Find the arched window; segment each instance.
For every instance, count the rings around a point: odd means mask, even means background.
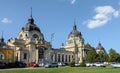
[[[5,58],[4,54],[5,53],[0,52],[0,60],[4,60],[4,56]]]

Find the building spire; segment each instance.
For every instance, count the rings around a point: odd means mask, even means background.
[[[76,19],[74,19],[74,25],[76,25]]]
[[[77,30],[76,24],[76,20],[74,18],[74,23],[73,30]]]
[[[101,45],[101,44],[100,39],[98,45],[102,46]]]
[[[3,38],[3,32],[2,30],[2,34],[1,38]]]
[[[28,23],[33,24],[34,24],[34,20],[32,16],[32,8],[31,6],[30,16],[28,20]]]
[[[30,17],[32,17],[32,6],[31,8],[31,12]]]
[[[2,36],[1,34],[0,42],[4,42],[3,34],[3,30],[2,32]]]

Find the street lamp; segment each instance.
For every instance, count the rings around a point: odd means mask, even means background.
[[[52,33],[51,36],[51,41],[50,42],[51,46],[49,51],[50,55],[50,61],[51,63],[53,58],[52,51],[52,42],[54,37],[54,33]]]
[[[78,48],[76,42],[75,35],[76,27],[76,23],[74,22],[73,32],[74,34],[73,35],[74,47],[74,53],[75,63],[78,63]]]

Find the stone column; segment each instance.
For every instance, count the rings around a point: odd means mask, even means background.
[[[62,62],[62,54],[60,54],[60,62]]]
[[[33,52],[32,49],[31,45],[29,45],[29,63],[32,62],[33,57],[32,59],[32,57],[33,53],[31,52]]]
[[[66,56],[65,58],[66,54],[64,54],[64,62],[65,64]]]
[[[36,55],[36,64],[40,62],[37,60],[39,60],[38,56],[39,58],[38,53],[38,48],[36,48],[36,53],[35,51]]]
[[[54,53],[52,53],[52,62],[56,61],[54,59]]]

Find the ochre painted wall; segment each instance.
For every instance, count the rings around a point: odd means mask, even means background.
[[[5,61],[14,62],[14,50],[10,49],[0,49],[0,53],[3,53],[4,55],[4,59]]]

